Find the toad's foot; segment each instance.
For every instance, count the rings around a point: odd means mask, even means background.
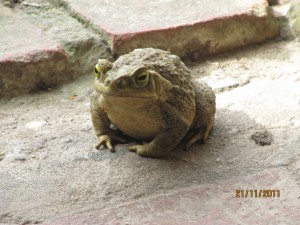
[[[99,142],[98,143],[95,147],[97,149],[98,149],[102,146],[105,145],[111,152],[115,152],[114,148],[113,147],[112,142],[121,142],[123,143],[127,141],[124,138],[120,137],[115,134],[110,134],[108,135],[100,135],[98,138]]]
[[[165,156],[164,152],[162,152],[157,149],[153,148],[154,147],[150,144],[152,143],[147,143],[149,144],[137,145],[136,145],[128,147],[129,150],[136,153],[141,156],[148,157],[159,158]]]

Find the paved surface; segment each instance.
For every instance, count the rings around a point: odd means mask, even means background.
[[[73,217],[50,222],[42,223],[45,225],[65,225],[70,224],[74,225],[89,224],[129,224],[127,225],[150,224],[174,225],[191,224],[197,225],[206,224],[222,225],[241,224],[297,224],[300,219],[300,207],[298,194],[300,190],[292,175],[288,172],[289,176],[280,169],[273,168],[264,171],[254,176],[249,176],[233,180],[223,180],[216,183],[209,183],[186,189],[152,197],[146,198],[100,211],[96,211]],[[272,186],[272,197],[264,196],[263,192],[270,189]],[[275,188],[280,186],[282,188],[281,182],[286,184],[286,188],[280,190]],[[244,197],[238,190],[245,190]],[[289,191],[291,187],[298,192]],[[261,187],[261,190],[255,190],[256,187]],[[253,190],[252,196],[250,190]],[[262,195],[258,194],[262,191]],[[248,188],[247,198],[246,194]],[[279,190],[280,198],[278,195]]]
[[[83,0],[65,0],[73,11],[90,21],[105,33],[108,39],[114,54],[119,55],[129,52],[136,48],[143,47],[154,47],[168,50],[182,57],[196,59],[204,55],[212,54],[252,43],[257,43],[273,37],[277,36],[279,32],[275,18],[267,11],[268,4],[266,0],[215,0],[211,1],[203,0],[198,1],[192,0],[183,1],[177,0],[156,1],[138,0],[130,0],[125,2],[120,0],[107,1],[105,0],[92,0],[87,3]]]
[[[126,149],[131,143],[117,146],[115,155],[106,150],[98,151],[94,148],[96,140],[89,114],[89,95],[93,77],[84,77],[70,84],[54,90],[16,98],[0,100],[0,133],[5,134],[0,137],[1,148],[0,153],[0,223],[33,223],[76,224],[109,221],[113,224],[136,224],[140,221],[151,224],[186,221],[204,221],[213,224],[223,221],[235,224],[297,224],[299,216],[300,140],[300,102],[299,75],[300,67],[299,42],[277,42],[238,51],[231,54],[210,59],[205,62],[189,64],[194,78],[205,80],[213,85],[217,94],[217,110],[215,127],[206,145],[195,144],[189,152],[175,151],[165,160],[142,158]],[[235,198],[235,189],[263,189],[280,190],[281,196],[276,198]],[[257,132],[268,136],[272,137],[271,145],[262,146],[255,143],[250,137]],[[173,203],[161,209],[157,205],[166,201]],[[226,80],[236,81],[225,89]]]

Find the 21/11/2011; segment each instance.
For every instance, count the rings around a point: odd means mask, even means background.
[[[236,198],[256,198],[271,198],[280,197],[280,190],[270,189],[259,189],[261,190],[253,189],[236,189]]]

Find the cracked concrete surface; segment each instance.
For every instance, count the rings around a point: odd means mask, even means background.
[[[1,123],[0,150],[0,223],[36,223],[63,218],[53,224],[76,224],[75,220],[65,218],[80,218],[74,215],[82,214],[87,222],[114,221],[135,224],[139,221],[150,223],[159,219],[152,214],[147,214],[150,218],[137,215],[134,210],[129,212],[125,210],[130,202],[132,209],[137,209],[138,205],[153,204],[168,194],[179,200],[174,203],[183,204],[179,208],[183,214],[179,214],[166,207],[158,212],[164,212],[169,221],[187,221],[187,218],[203,218],[199,221],[217,222],[223,219],[229,223],[278,223],[293,224],[300,215],[300,179],[300,87],[300,44],[296,41],[282,42],[274,41],[266,44],[240,50],[208,59],[204,62],[187,64],[195,78],[218,84],[215,88],[222,86],[224,79],[232,79],[238,84],[217,92],[217,110],[215,127],[206,145],[196,144],[188,152],[175,151],[167,159],[152,159],[139,157],[125,148],[132,143],[117,146],[114,155],[106,150],[100,151],[93,148],[96,140],[89,114],[89,98],[93,76],[80,78],[76,81],[60,88],[14,98],[0,100],[0,119]],[[249,199],[237,200],[234,193],[237,188],[268,189],[279,189],[283,195],[277,200]],[[251,139],[251,135],[258,131],[269,131],[273,137],[272,145],[260,146]],[[196,193],[197,198],[179,198],[185,190]],[[125,212],[127,216],[112,221],[113,212]],[[250,214],[260,210],[261,216],[256,221]],[[92,216],[96,209],[98,217],[84,217],[85,213]],[[284,204],[287,208],[279,208],[277,204]],[[194,204],[187,204],[194,199]],[[181,208],[185,203],[188,208]]]

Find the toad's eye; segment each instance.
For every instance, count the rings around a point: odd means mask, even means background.
[[[98,64],[97,64],[94,69],[94,74],[98,79],[100,76],[100,69]]]
[[[147,75],[145,74],[141,75],[136,78],[139,82],[142,82],[146,80],[147,79]]]
[[[137,75],[135,78],[135,82],[137,86],[143,87],[147,84],[148,80],[148,74],[146,73],[142,73],[144,74]]]
[[[145,66],[141,66],[143,67],[140,67],[133,71],[133,73],[131,75],[132,79],[133,77],[134,83],[137,87],[145,87],[147,84],[149,79],[149,75],[148,68]]]

